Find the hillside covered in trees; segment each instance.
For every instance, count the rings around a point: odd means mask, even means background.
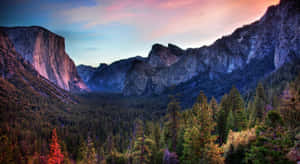
[[[1,106],[0,135],[0,163],[85,163],[94,164],[98,163],[117,164],[174,164],[181,163],[185,164],[206,163],[212,164],[231,163],[295,163],[300,160],[300,76],[293,81],[287,84],[281,92],[269,86],[264,86],[259,83],[252,97],[242,96],[234,85],[230,92],[224,95],[219,102],[214,98],[208,99],[203,92],[200,92],[196,102],[191,109],[182,109],[176,96],[162,97],[123,97],[119,95],[96,94],[83,94],[74,96],[78,103],[66,104],[59,102],[52,102],[32,100],[26,106],[11,104]],[[35,108],[30,108],[31,104]]]

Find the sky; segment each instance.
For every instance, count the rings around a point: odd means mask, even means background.
[[[42,26],[64,37],[66,42],[66,50],[69,55],[74,61],[76,65],[82,64],[96,66],[100,63],[111,63],[118,60],[136,56],[147,56],[153,44],[158,43],[165,45],[171,43],[183,48],[194,48],[212,44],[216,40],[222,36],[231,34],[235,29],[244,25],[249,24],[259,19],[265,12],[268,7],[279,3],[279,0],[0,0],[0,26]]]

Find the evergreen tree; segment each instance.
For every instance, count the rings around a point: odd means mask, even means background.
[[[227,118],[226,125],[226,133],[228,136],[228,132],[233,129],[235,128],[234,120],[234,116],[232,110],[230,110],[230,111]]]
[[[174,152],[176,152],[177,141],[178,135],[177,137],[179,127],[180,119],[179,110],[180,112],[180,106],[179,104],[174,97],[173,97],[171,101],[168,105],[167,112],[168,112],[167,117],[167,122],[166,124],[168,128],[168,135],[171,139],[171,150]]]
[[[280,108],[281,113],[285,122],[291,130],[292,129],[298,127],[300,127],[300,85],[298,82],[300,82],[300,77],[294,82],[290,83],[290,85],[285,89],[283,94],[282,97]]]
[[[218,104],[215,98],[213,96],[210,101],[209,106],[212,110],[213,114],[213,120],[216,121],[217,119],[217,115],[219,108]]]
[[[50,147],[50,153],[48,159],[48,164],[61,164],[63,163],[63,159],[64,157],[62,153],[61,154],[60,144],[59,146],[57,135],[55,127],[52,132],[52,137]]]
[[[137,120],[136,125],[136,135],[135,139],[136,139],[133,150],[132,155],[133,160],[133,164],[147,164],[152,162],[150,160],[152,155],[151,148],[154,144],[153,140],[152,140],[144,134],[143,122],[141,120]]]
[[[227,98],[228,100],[228,95],[225,94],[222,98],[221,101],[220,105],[220,109],[217,115],[217,133],[219,137],[219,144],[222,144],[226,142],[228,132],[227,129],[227,118],[230,111],[230,107]]]
[[[89,137],[88,136],[87,145],[87,152],[86,156],[87,154],[87,159],[89,159],[85,162],[88,164],[96,164],[97,162],[97,154],[95,149],[94,144],[91,138]]]
[[[212,163],[216,160],[209,157],[217,158],[222,164],[223,160],[221,156],[221,151],[218,146],[214,145],[216,138],[211,134],[215,125],[213,121],[212,114],[212,110],[208,106],[206,97],[202,91],[196,103],[194,105],[192,110],[195,114],[193,118],[192,117],[193,125],[187,129],[184,135],[184,141],[183,162],[188,164],[197,163]]]
[[[254,103],[251,99],[248,103],[247,108],[247,116],[246,116],[248,120],[248,124],[247,127],[252,128],[255,124],[255,110]]]
[[[266,97],[263,85],[260,83],[259,83],[256,89],[256,94],[254,100],[254,107],[255,111],[253,112],[254,116],[252,116],[252,118],[256,118],[258,121],[262,121],[264,116],[266,101]]]
[[[91,138],[89,137],[88,136],[87,142],[82,142],[80,147],[78,161],[77,161],[78,163],[95,164],[97,163],[97,154],[95,149],[94,144]]]
[[[82,163],[86,161],[87,161],[87,150],[88,152],[87,148],[88,149],[85,141],[82,139],[82,141],[81,141],[77,157],[77,163]]]
[[[238,88],[233,87],[230,92],[229,97],[229,99],[231,107],[230,106],[232,113],[233,111],[233,121],[234,123],[232,129],[236,131],[244,129],[246,126],[246,119],[245,112],[244,114],[245,108],[244,101],[242,97],[237,89]]]
[[[152,148],[152,163],[155,164],[160,164],[162,160],[161,142],[161,135],[160,126],[158,122],[157,122],[155,123],[154,124],[154,125],[152,129],[151,137],[150,137],[154,142],[154,146]]]

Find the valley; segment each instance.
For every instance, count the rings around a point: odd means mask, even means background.
[[[165,45],[154,43],[147,57],[137,56],[107,64],[101,62],[97,68],[86,64],[76,66],[66,51],[65,38],[41,26],[0,27],[0,164],[156,164],[263,164],[268,163],[289,164],[300,163],[300,13],[300,3],[296,0],[281,0],[279,4],[269,7],[266,12],[259,20],[237,29],[231,34],[216,40],[212,45],[183,49],[173,44]]]

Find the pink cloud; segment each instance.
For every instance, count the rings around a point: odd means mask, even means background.
[[[219,33],[226,33],[230,32],[238,26],[248,23],[250,23],[262,15],[268,6],[278,3],[280,0],[195,0],[123,0],[111,0],[109,4],[99,3],[95,6],[89,7],[85,6],[64,11],[60,13],[69,23],[80,23],[84,22],[84,27],[89,28],[98,25],[103,25],[117,22],[123,24],[127,24],[135,27],[141,38],[152,40],[156,40],[170,36],[184,33],[193,32],[196,34],[200,34],[204,32],[219,35]]]

